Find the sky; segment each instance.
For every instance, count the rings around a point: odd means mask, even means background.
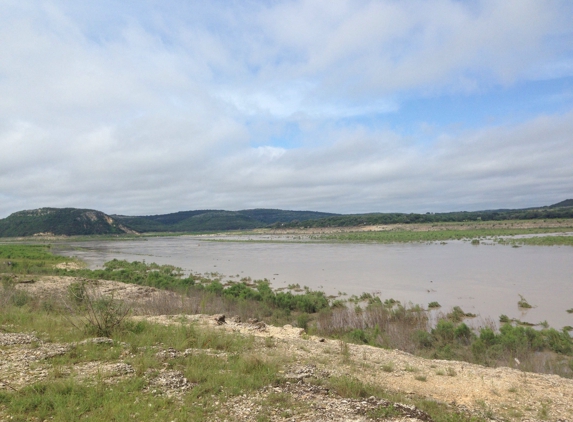
[[[73,0],[1,0],[0,5],[0,219],[18,210],[46,207],[92,208],[111,214],[146,215],[198,209],[227,209],[275,208],[346,213],[383,212],[431,212],[531,207],[551,204],[573,197],[573,2],[566,0],[377,0],[160,0],[103,0],[80,2]]]

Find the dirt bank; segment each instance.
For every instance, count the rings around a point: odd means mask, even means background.
[[[307,381],[323,377],[346,375],[387,390],[446,403],[457,410],[491,418],[515,420],[573,420],[573,380],[553,375],[535,374],[509,368],[489,368],[463,362],[423,359],[397,350],[388,350],[362,345],[357,345],[306,335],[303,330],[289,325],[282,327],[269,326],[259,320],[243,321],[235,317],[196,315],[170,315],[150,316],[140,315],[132,318],[165,325],[182,324],[195,324],[215,330],[224,330],[255,338],[256,350],[262,354],[281,353],[290,357],[291,365],[281,370],[290,383],[280,387],[280,393],[306,403],[305,409],[296,420],[365,420],[366,408],[381,404],[377,401],[354,401],[332,396]],[[16,390],[47,378],[51,368],[49,358],[66,353],[78,344],[64,344],[42,341],[41,336],[34,333],[18,333],[15,326],[0,327],[0,390]],[[174,294],[156,289],[110,281],[101,281],[92,285],[100,292],[135,303],[169,296]],[[133,370],[123,359],[113,362],[95,362],[78,367],[59,368],[60,373],[78,373],[80,379],[88,378],[92,372],[104,373],[111,379],[133,376]],[[70,277],[52,277],[39,277],[33,281],[21,279],[16,288],[38,295],[63,294],[69,285],[80,280]],[[271,386],[258,392],[258,396],[231,400],[225,405],[230,420],[252,420],[254,407],[275,390]],[[180,394],[192,388],[179,374],[172,374],[166,369],[148,381],[151,388],[172,388]],[[176,357],[178,353],[197,353],[193,350],[177,353],[166,344],[159,347],[157,353],[163,353],[162,358]],[[291,420],[289,415],[275,414],[269,420]],[[206,349],[201,352],[224,357],[219,351]],[[129,345],[124,345],[126,352],[120,356],[129,356]],[[106,343],[107,339],[95,340]]]

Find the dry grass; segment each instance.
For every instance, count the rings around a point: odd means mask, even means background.
[[[413,353],[419,350],[419,345],[414,339],[414,333],[418,330],[427,330],[429,321],[426,313],[420,311],[416,308],[406,308],[401,306],[389,309],[383,306],[375,306],[358,312],[349,308],[335,309],[328,313],[319,314],[316,321],[316,330],[323,335],[340,335],[351,330],[361,330],[378,329],[375,342],[383,347],[394,348]]]

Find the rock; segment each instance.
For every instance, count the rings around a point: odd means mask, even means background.
[[[97,344],[102,344],[113,345],[114,341],[110,338],[102,337],[95,337],[97,338],[92,338],[81,341],[77,344],[86,344],[90,343]]]
[[[225,315],[223,314],[215,314],[217,315],[213,315],[213,320],[219,325],[225,324]]]
[[[36,336],[30,334],[18,333],[0,333],[0,346],[6,346],[22,344],[30,344],[36,342],[41,342]]]

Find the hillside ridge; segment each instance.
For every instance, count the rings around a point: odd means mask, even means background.
[[[523,220],[573,218],[573,199],[568,199],[549,206],[519,209],[504,209],[477,211],[463,211],[436,213],[382,213],[340,214],[312,211],[301,211],[259,208],[233,211],[211,209],[182,211],[166,214],[135,216],[106,214],[101,211],[89,209],[45,207],[31,210],[18,211],[5,218],[0,220],[0,237],[17,237],[51,235],[60,236],[137,234],[159,232],[208,232],[257,229],[262,228],[296,228],[352,227],[386,224],[438,223],[476,221]]]

